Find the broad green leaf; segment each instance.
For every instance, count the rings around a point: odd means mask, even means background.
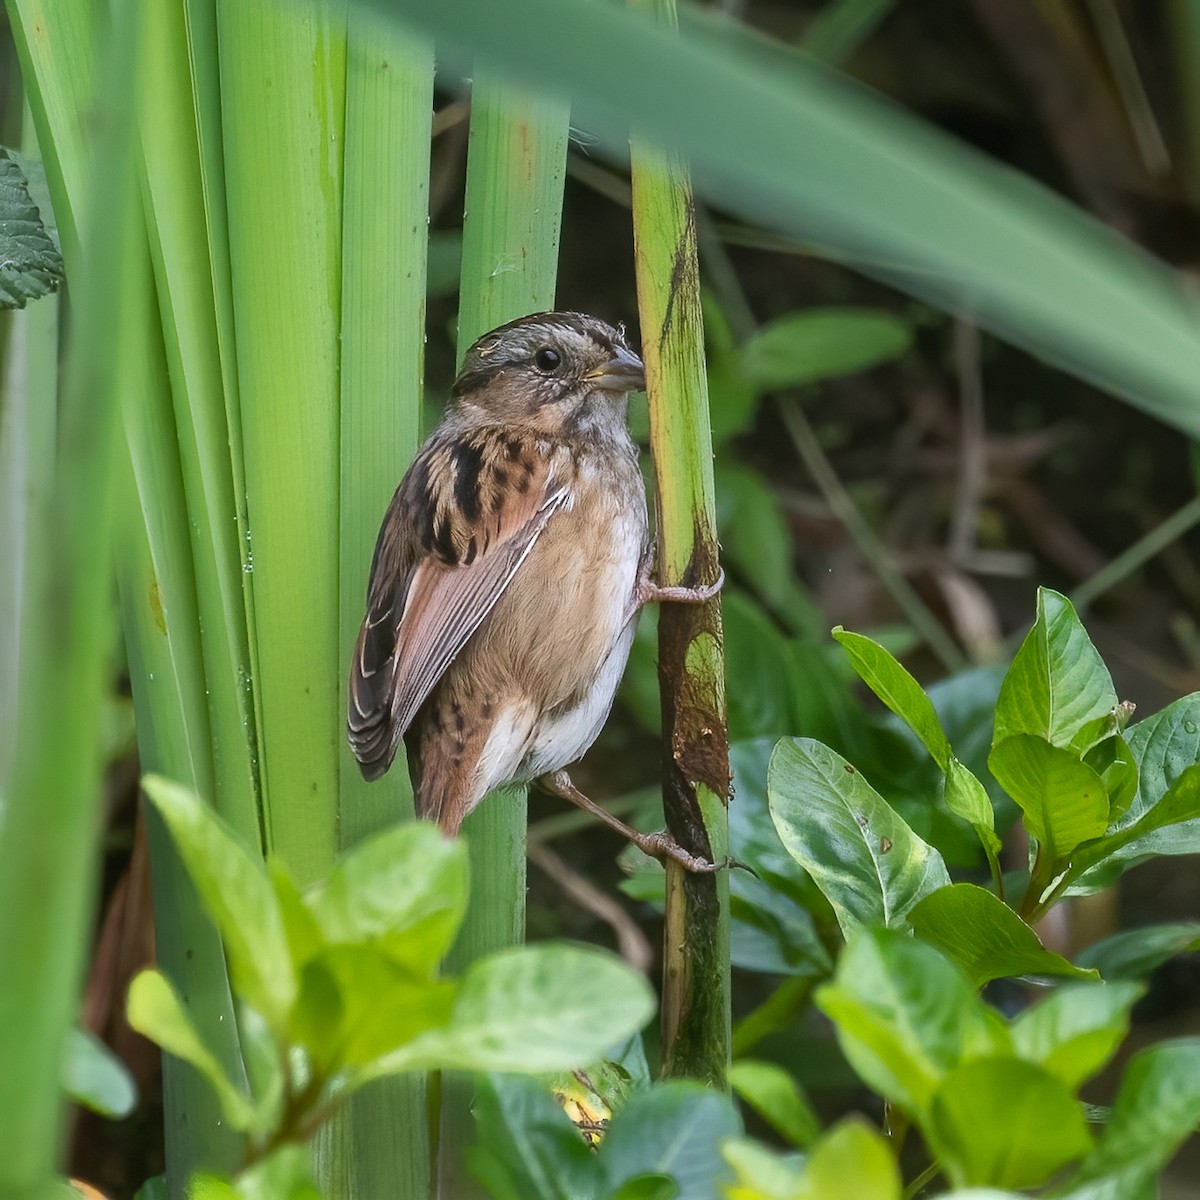
[[[742,370],[752,384],[760,393],[791,388],[862,371],[905,354],[911,344],[912,332],[909,323],[889,313],[868,309],[813,308],[780,316],[755,333],[743,346]]]
[[[975,987],[997,978],[1026,975],[1063,975],[1081,979],[1097,979],[1097,973],[1078,968],[1061,956],[1043,947],[1033,929],[995,895],[973,884],[959,883],[940,889],[926,897],[911,910],[908,920],[917,936],[938,949],[961,966]]]
[[[1191,853],[1195,844],[1195,837],[1200,828],[1200,765],[1186,768],[1174,781],[1158,802],[1147,809],[1135,823],[1122,825],[1090,845],[1082,846],[1075,858],[1072,869],[1082,872],[1096,865],[1105,866],[1111,860],[1127,865],[1156,853]]]
[[[374,945],[413,972],[432,979],[461,922],[466,906],[466,847],[459,841],[446,838],[434,824],[410,821],[363,840],[337,862],[325,882],[307,901],[328,943],[347,945]]]
[[[727,1096],[690,1083],[669,1081],[638,1095],[614,1118],[599,1148],[599,1165],[611,1191],[632,1178],[647,1175],[668,1175],[679,1185],[680,1195],[691,1200],[720,1200],[722,1184],[732,1175],[719,1151],[722,1140],[742,1134],[741,1123]]]
[[[233,987],[243,1001],[256,1008],[278,1032],[284,1027],[298,987],[279,904],[263,863],[244,849],[215,813],[189,790],[160,777],[148,776],[142,785],[168,826],[185,865],[225,943]]]
[[[933,1097],[930,1122],[925,1127],[932,1148],[957,1186],[988,1185],[1004,1188],[1025,1188],[1042,1184],[1064,1165],[1087,1154],[1093,1145],[1081,1109],[1071,1090],[1061,1080],[1036,1065],[1013,1058],[984,1058],[961,1064],[949,1073]]]
[[[796,715],[797,695],[802,682],[792,664],[788,641],[758,604],[730,587],[722,598],[726,658],[729,665],[729,676],[726,687],[730,737],[737,741],[766,736],[775,738],[794,732],[797,727]]]
[[[935,950],[896,930],[866,930],[850,940],[839,961],[834,982],[819,988],[814,1002],[836,1024],[839,1043],[855,1071],[875,1090],[914,1117],[925,1114],[941,1080],[961,1060],[1009,1052],[1009,1035],[997,1016],[980,1001],[961,972]]]
[[[451,1017],[456,991],[454,983],[433,981],[398,964],[377,945],[329,945],[303,968],[300,994],[293,1014],[292,1035],[307,1048],[315,1063],[327,1071],[344,1066],[364,1066],[400,1048],[430,1030],[444,1027]]]
[[[715,480],[718,520],[722,546],[722,558],[728,569],[732,567],[744,585],[756,592],[790,632],[816,632],[820,622],[812,600],[797,579],[793,563],[793,539],[777,500],[760,473],[726,457],[715,464]]]
[[[1105,980],[1142,979],[1173,956],[1200,950],[1200,923],[1181,923],[1140,928],[1117,933],[1081,951],[1078,956],[1080,964],[1097,969]]]
[[[1132,1006],[1144,991],[1140,985],[1129,983],[1107,983],[1059,988],[1035,1005],[1021,1013],[1010,1027],[1015,1051],[1018,1057],[1037,1064],[1074,1089],[1100,1071],[1116,1051],[1128,1032]]]
[[[887,1139],[860,1119],[850,1118],[837,1125],[821,1138],[813,1148],[806,1165],[801,1200],[900,1200],[903,1189],[899,1168]]]
[[[76,1028],[69,1033],[62,1073],[63,1090],[70,1099],[103,1116],[118,1119],[127,1117],[137,1103],[137,1088],[124,1063],[103,1042],[88,1031]]]
[[[948,772],[953,753],[931,701],[914,677],[881,645],[869,638],[837,626],[831,634],[845,649],[856,672],[884,704],[914,731],[944,774]]]
[[[215,1057],[201,1041],[186,1011],[168,980],[156,970],[144,970],[135,977],[130,986],[127,1003],[127,1016],[131,1026],[170,1053],[192,1065],[208,1080],[216,1093],[226,1120],[234,1129],[247,1130],[257,1127],[259,1115],[251,1102],[226,1075]]]
[[[467,1157],[471,1171],[495,1200],[573,1200],[600,1196],[601,1174],[596,1157],[540,1079],[512,1075],[480,1074],[475,1081],[476,1142]]]
[[[1135,1054],[1126,1068],[1106,1127],[1097,1148],[1082,1165],[1078,1183],[1139,1167],[1150,1177],[1164,1166],[1200,1121],[1200,1038],[1165,1041]]]
[[[940,854],[917,836],[850,763],[824,745],[807,738],[781,740],[772,755],[768,771],[768,790],[773,821],[786,850],[808,871],[833,906],[844,934],[867,925],[901,925],[920,898],[951,882]]]
[[[1044,848],[1052,864],[1065,864],[1071,853],[1081,843],[1102,835],[1108,824],[1109,805],[1107,792],[1099,775],[1071,751],[1051,744],[1039,735],[1021,733],[997,742],[989,758],[989,766],[996,778],[1022,809],[1025,826]]]
[[[654,997],[645,979],[609,954],[565,944],[544,943],[502,951],[474,962],[460,981],[451,1019],[443,1028],[430,1031],[359,1072],[359,1081],[405,1070],[452,1069],[540,1073],[576,1068],[602,1057],[606,1050],[642,1027],[654,1011]]]
[[[820,1136],[820,1123],[800,1085],[792,1075],[777,1064],[763,1060],[739,1059],[730,1068],[728,1078],[733,1091],[778,1133],[795,1146],[807,1147]]]
[[[319,951],[323,943],[322,932],[315,916],[282,862],[275,858],[267,864],[268,873],[278,903],[290,954],[294,967],[298,970]]]
[[[1067,747],[1088,723],[1109,715],[1117,707],[1117,697],[1108,670],[1067,598],[1047,588],[1039,588],[1036,621],[1017,653],[1005,677],[997,703],[993,747],[1018,734],[1037,735],[1057,747]]]
[[[63,260],[59,249],[43,222],[38,206],[31,197],[29,185],[21,166],[7,149],[0,147],[0,308],[23,308],[29,300],[35,300],[55,291],[64,278]]]
[[[735,1181],[725,1186],[725,1200],[796,1200],[801,1194],[801,1180],[802,1158],[798,1155],[783,1156],[770,1150],[760,1142],[747,1138],[730,1138],[721,1144],[721,1153],[734,1172]]]

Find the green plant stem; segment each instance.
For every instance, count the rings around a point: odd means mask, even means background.
[[[808,27],[801,47],[806,53],[831,65],[839,65],[851,57],[895,7],[897,0],[830,0]]]
[[[941,1165],[936,1159],[919,1173],[905,1189],[904,1194],[904,1200],[915,1200],[927,1185],[941,1174]]]
[[[781,417],[801,459],[836,517],[842,522],[855,544],[906,617],[949,673],[963,670],[968,663],[959,648],[894,564],[888,551],[880,542],[838,478],[820,446],[814,431],[798,402],[790,397],[779,400]]]
[[[716,578],[718,566],[714,487],[694,207],[687,165],[677,155],[663,154],[635,136],[632,142],[633,212],[638,293],[657,491],[658,569],[661,582],[699,584]],[[717,598],[703,605],[664,605],[659,618],[659,668],[664,740],[664,811],[669,831],[687,851],[719,862],[727,855],[729,775],[720,602]],[[698,1079],[724,1088],[730,1059],[729,901],[727,873],[690,874],[668,861],[666,875],[662,1025],[664,1074]],[[665,24],[675,23],[674,0],[658,0],[646,5]]]

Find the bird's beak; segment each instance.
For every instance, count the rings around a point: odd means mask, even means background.
[[[640,358],[624,346],[618,346],[610,359],[602,365],[585,375],[584,379],[596,389],[621,393],[644,389],[645,385],[644,365]]]

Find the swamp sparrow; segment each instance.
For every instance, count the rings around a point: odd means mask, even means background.
[[[605,722],[625,667],[641,605],[654,599],[701,603],[721,587],[661,588],[651,581],[653,562],[643,481],[626,423],[628,392],[644,387],[643,364],[617,329],[582,313],[541,313],[516,320],[481,337],[466,354],[444,419],[416,456],[393,497],[376,542],[364,620],[357,640],[349,682],[348,739],[366,780],[386,773],[404,736],[419,817],[436,820],[449,836],[489,791],[508,783],[532,781],[588,810],[656,858],[672,857],[691,870],[714,869],[666,836],[635,833],[577,790],[563,769],[589,749]]]

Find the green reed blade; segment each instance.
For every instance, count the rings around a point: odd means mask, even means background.
[[[339,349],[341,295],[342,159],[345,86],[345,17],[333,3],[295,6],[222,0],[216,6],[221,85],[224,170],[250,541],[246,565],[251,574],[255,631],[252,659],[258,683],[262,753],[259,763],[267,846],[285,859],[300,882],[309,882],[325,870],[336,851],[342,693],[338,639]]]

